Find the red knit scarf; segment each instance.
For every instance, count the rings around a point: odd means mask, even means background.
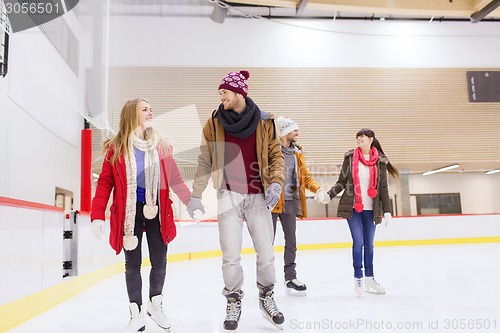
[[[354,209],[358,212],[362,212],[364,207],[362,200],[362,196],[359,175],[359,161],[364,165],[369,167],[369,187],[367,191],[369,198],[375,198],[377,194],[376,186],[377,184],[377,168],[376,164],[379,157],[378,151],[375,147],[371,147],[369,160],[365,160],[360,148],[358,146],[354,152],[352,166],[352,173],[354,189],[355,199]]]

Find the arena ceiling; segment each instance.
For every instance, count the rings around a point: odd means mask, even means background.
[[[475,23],[486,20],[500,20],[500,0],[354,0],[235,0],[231,1],[217,0],[110,0],[112,14],[137,15],[188,16],[216,16],[222,21],[227,17],[249,17],[256,16],[266,18],[313,18],[352,19],[372,20],[376,19],[391,20],[443,20],[466,21]],[[85,13],[94,5],[99,2],[95,0],[81,0],[75,11]]]

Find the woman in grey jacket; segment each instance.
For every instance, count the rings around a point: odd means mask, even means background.
[[[337,182],[324,197],[316,196],[315,200],[326,204],[344,189],[344,192],[339,203],[337,216],[346,218],[349,226],[353,241],[352,251],[355,283],[355,290],[360,296],[363,292],[363,262],[365,267],[364,283],[367,290],[372,289],[381,294],[385,293],[385,288],[374,279],[373,267],[374,239],[376,225],[381,223],[383,215],[387,221],[391,218],[391,210],[388,186],[387,173],[396,178],[399,174],[398,170],[392,165],[384,154],[383,150],[373,131],[369,129],[362,129],[356,134],[357,146],[358,147],[345,153],[342,168]]]

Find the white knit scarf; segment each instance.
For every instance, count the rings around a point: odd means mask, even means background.
[[[158,213],[158,206],[156,205],[160,179],[160,174],[159,155],[157,149],[159,141],[155,132],[148,140],[143,140],[133,133],[130,136],[128,158],[125,159],[126,167],[127,189],[126,208],[124,226],[123,248],[130,251],[136,248],[138,244],[138,240],[134,233],[136,210],[137,192],[137,166],[135,156],[134,147],[145,152],[144,171],[145,174],[146,200],[143,210],[144,216],[148,219],[154,219]]]

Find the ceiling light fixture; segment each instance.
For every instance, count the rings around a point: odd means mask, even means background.
[[[223,24],[228,13],[228,8],[226,7],[222,7],[217,3],[219,2],[215,2],[214,5],[214,7],[211,16],[210,15],[211,20],[217,23]]]
[[[490,170],[485,173],[488,175],[498,173],[500,173],[500,169],[492,169],[494,170]]]
[[[455,165],[452,165],[445,167],[429,171],[422,173],[423,176],[425,176],[441,172],[447,171],[453,169],[457,168],[460,166],[457,164],[453,164]]]

